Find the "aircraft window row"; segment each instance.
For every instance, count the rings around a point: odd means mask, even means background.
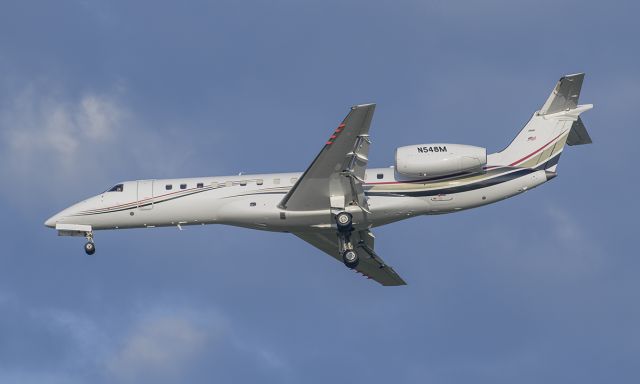
[[[220,186],[224,186],[229,187],[236,185],[243,186],[247,186],[249,183],[254,182],[258,185],[263,185],[265,180],[261,179],[254,179],[252,180],[228,181],[221,183],[220,184]],[[212,182],[211,185],[215,187],[218,187],[219,185],[217,182]],[[279,179],[274,179],[274,184],[278,184],[279,183]]]
[[[246,186],[249,182],[254,181],[256,182],[256,185],[264,185],[264,179],[256,179],[254,180],[228,181],[220,183],[216,182],[211,182],[211,186],[215,188],[222,186],[230,187],[234,185]],[[164,188],[168,191],[173,190],[173,184],[166,184]],[[180,189],[187,189],[188,186],[185,182],[179,185]],[[115,191],[117,187],[119,187],[118,191],[122,191],[122,185],[120,184],[111,189],[110,191]],[[196,188],[203,188],[205,183],[200,182],[196,184]],[[280,184],[280,179],[273,179],[274,184]],[[292,177],[291,182],[294,184],[297,179]]]
[[[123,190],[123,184],[117,184],[108,190],[108,192],[122,192]]]
[[[169,191],[173,189],[173,185],[171,184],[166,184],[165,187],[165,189]],[[196,184],[196,188],[202,188],[204,187],[204,183],[202,182],[200,182]],[[179,185],[180,189],[187,189],[187,184],[185,183],[183,183]],[[212,185],[214,184],[213,182]]]
[[[240,181],[228,181],[220,184],[224,186],[230,187],[234,185],[246,186],[249,181],[247,180]],[[124,188],[124,184],[117,184],[108,190],[107,192],[122,192]],[[264,185],[264,179],[257,179],[255,180],[250,180],[256,182],[256,185]],[[273,178],[273,185],[279,185],[281,181],[279,178]],[[173,184],[166,184],[165,189],[170,192],[173,188]],[[179,186],[181,190],[187,189],[187,184],[182,182]],[[200,182],[196,184],[196,188],[203,188],[205,183]],[[295,184],[298,179],[296,176],[290,179],[291,184]],[[376,175],[378,179],[382,179],[385,177],[381,172]],[[211,186],[215,188],[219,186],[218,182],[211,182]]]

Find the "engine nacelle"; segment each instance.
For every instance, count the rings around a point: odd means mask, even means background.
[[[468,173],[481,172],[487,161],[486,148],[457,144],[421,144],[401,147],[396,149],[395,165],[397,172],[409,177],[435,177],[451,175],[462,173]]]

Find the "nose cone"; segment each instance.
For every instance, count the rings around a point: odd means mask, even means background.
[[[56,224],[58,220],[59,214],[56,214],[45,221],[44,224],[47,227],[51,228],[55,228]]]
[[[88,199],[68,207],[47,219],[44,223],[45,226],[51,228],[55,228],[57,224],[87,224],[77,217],[79,213],[87,209],[92,209],[99,208],[100,196],[96,196]]]

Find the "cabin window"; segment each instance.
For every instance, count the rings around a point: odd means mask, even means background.
[[[290,180],[292,184],[295,184],[297,180],[297,179],[296,177],[292,177],[294,178],[290,178],[292,179]]]
[[[243,181],[241,181],[239,182],[240,186],[245,186],[247,185],[247,181],[245,180]]]
[[[204,183],[200,182],[201,183],[197,183],[197,188],[202,188],[204,187]]]
[[[122,192],[123,190],[123,184],[118,184],[112,187],[112,188],[107,191],[109,192]]]
[[[274,186],[275,185],[279,185],[280,184],[280,180],[279,178],[275,178],[273,181]]]
[[[167,184],[165,187],[166,190],[172,190],[173,187],[172,184]]]
[[[378,173],[377,175],[377,179],[383,179],[384,175],[382,173]]]
[[[211,182],[211,186],[214,188],[218,188],[218,182]]]
[[[256,182],[257,185],[263,185],[263,180],[261,179],[257,179]]]
[[[250,206],[253,207],[257,206],[256,205],[256,202],[250,202]]]
[[[181,184],[180,187],[180,189],[186,189],[187,188],[187,184]]]

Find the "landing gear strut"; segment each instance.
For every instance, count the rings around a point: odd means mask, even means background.
[[[343,211],[336,214],[335,219],[338,231],[339,246],[344,264],[349,268],[352,269],[356,268],[359,262],[359,258],[351,243],[350,239],[353,228],[352,226],[353,222],[353,218],[351,214]]]
[[[93,238],[93,233],[91,232],[86,232],[86,236],[87,242],[84,246],[84,249],[87,255],[93,255],[95,252],[95,246]]]

